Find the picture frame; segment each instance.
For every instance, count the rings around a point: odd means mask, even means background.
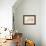
[[[36,23],[36,15],[24,15],[23,18],[23,24],[26,25],[35,25]]]

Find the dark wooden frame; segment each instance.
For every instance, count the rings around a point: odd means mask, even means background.
[[[23,24],[26,25],[35,25],[36,23],[36,15],[24,15],[23,18]],[[25,23],[24,20],[25,22],[25,17],[34,17],[34,23]]]

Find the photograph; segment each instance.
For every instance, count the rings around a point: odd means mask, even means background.
[[[35,25],[36,23],[36,15],[24,15],[23,18],[23,24],[26,25]]]

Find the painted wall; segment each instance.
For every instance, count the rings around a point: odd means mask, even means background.
[[[15,30],[18,30],[18,32],[22,32],[23,33],[23,36],[25,39],[27,38],[27,39],[30,39],[35,41],[36,46],[41,46],[41,1],[40,0],[21,0],[20,1],[18,0],[18,2],[15,3],[15,5],[13,6],[13,14],[14,14],[14,19],[15,21],[14,21],[14,24],[15,24]],[[23,24],[23,15],[36,15],[36,25],[25,25]],[[19,3],[18,3],[19,2]]]
[[[42,42],[42,46],[46,46],[46,0],[42,0],[41,3],[41,37],[42,39],[41,38]]]

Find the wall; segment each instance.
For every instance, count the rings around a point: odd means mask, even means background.
[[[26,38],[29,39],[34,40],[36,45],[37,46],[41,46],[41,1],[39,0],[19,0],[21,1],[18,0],[17,4],[16,2],[15,5],[13,7],[14,20],[16,20],[14,22],[15,26],[15,30],[18,30],[18,32],[22,32],[23,34],[23,36],[26,40]],[[23,15],[36,15],[36,25],[24,25],[23,22]],[[19,3],[18,4],[18,2],[19,2]]]
[[[13,4],[17,1],[15,0],[0,0],[0,27],[6,27],[10,29],[12,29],[12,8]]]
[[[46,0],[42,0],[41,3],[41,37],[42,39],[41,38],[42,42],[42,46],[46,46]]]

